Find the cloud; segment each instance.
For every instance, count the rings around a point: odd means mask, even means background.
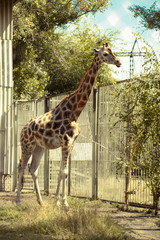
[[[133,42],[134,37],[135,38],[133,34],[132,33],[132,28],[130,27],[125,27],[124,30],[123,29],[121,35],[124,40],[128,42]]]
[[[107,19],[111,26],[116,26],[120,21],[119,17],[118,16],[115,12],[112,12],[107,18]]]
[[[122,5],[123,9],[128,13],[130,13],[130,10],[129,12],[128,7],[132,5],[132,3],[131,2],[127,0],[128,1],[125,1]]]
[[[160,35],[159,31],[154,31],[151,33],[151,37],[155,40],[153,41],[159,42],[160,40]]]
[[[160,3],[156,2],[156,5],[159,9],[160,7]]]

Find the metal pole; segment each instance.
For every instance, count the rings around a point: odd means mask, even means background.
[[[49,151],[47,150],[45,150],[44,157],[44,192],[47,196],[49,193]],[[44,111],[45,113],[49,111],[49,104],[48,99],[49,98],[45,97],[44,102]]]
[[[131,53],[130,58],[130,80],[132,78],[133,74],[134,66],[133,59],[133,55]]]
[[[13,128],[14,142],[14,154],[13,159],[14,157],[13,162],[14,160],[13,165],[13,180],[12,191],[15,191],[17,184],[17,140],[18,124],[18,120],[17,122],[18,116],[18,110],[17,105],[18,104],[14,103],[14,111],[13,118],[14,128],[13,126],[14,130]]]
[[[97,108],[96,117],[96,141],[98,144],[99,138],[99,113],[100,99],[99,97],[100,93],[100,89],[98,86],[97,93],[97,102],[96,100],[97,105],[96,110]],[[98,163],[99,155],[98,157],[99,149],[97,143],[96,145],[96,199],[98,199]]]
[[[98,182],[97,179],[98,172],[97,168],[98,164],[98,151],[96,141],[97,143],[98,132],[97,115],[97,89],[94,89],[93,92],[93,135],[92,152],[92,199],[97,199]]]
[[[68,194],[70,197],[71,191],[71,154],[69,155],[68,164]]]

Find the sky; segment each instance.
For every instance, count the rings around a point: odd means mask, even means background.
[[[154,0],[111,0],[111,7],[108,9],[103,13],[97,13],[95,17],[96,18],[96,22],[99,27],[99,28],[103,29],[107,28],[111,28],[115,30],[119,30],[121,31],[121,35],[120,35],[124,41],[132,43],[133,42],[135,37],[133,36],[132,32],[137,32],[137,31],[147,40],[152,44],[155,43],[157,48],[157,44],[160,44],[160,32],[152,30],[152,31],[147,30],[140,24],[139,19],[133,17],[133,13],[132,12],[128,10],[128,7],[133,5],[134,4],[147,7],[148,8],[153,4]],[[160,1],[157,1],[157,4],[160,8]]]
[[[139,32],[144,39],[151,45],[156,53],[159,52],[160,54],[160,31],[150,30],[145,29],[140,23],[139,19],[133,17],[133,13],[132,12],[128,10],[128,7],[133,5],[134,4],[147,7],[148,8],[153,4],[154,0],[111,0],[111,7],[104,12],[102,13],[97,13],[94,18],[95,22],[102,31],[109,28],[114,30],[118,30],[121,32],[119,36],[123,40],[126,45],[125,48],[127,51],[131,51],[133,44],[135,40],[135,37],[133,33],[138,32]],[[118,78],[125,79],[129,77],[130,64],[129,63],[129,58],[124,57],[120,59],[122,62],[121,73],[120,75],[117,71],[117,74],[119,74]],[[143,65],[143,60],[141,56],[141,58],[135,57],[134,62],[134,74],[138,74],[141,70],[140,65]],[[140,47],[140,50],[142,46],[140,41],[138,41],[138,43],[135,47],[135,51],[137,51]],[[158,0],[157,1],[157,6],[160,7],[160,1]],[[138,68],[135,67],[139,66]]]

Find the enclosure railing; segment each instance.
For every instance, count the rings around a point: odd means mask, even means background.
[[[120,171],[117,166],[118,161],[121,155],[121,151],[126,141],[125,130],[126,127],[124,123],[119,123],[113,127],[114,123],[118,120],[118,116],[113,112],[114,89],[114,85],[110,85],[106,86],[101,86],[94,90],[87,104],[78,121],[81,129],[81,133],[77,139],[69,160],[68,194],[72,196],[85,197],[96,199],[100,199],[117,202],[124,203],[125,200],[126,184],[127,179],[125,171]],[[43,98],[37,101],[15,102],[15,122],[14,130],[15,147],[13,188],[16,189],[17,169],[17,165],[20,158],[20,144],[19,140],[20,132],[24,125],[32,118],[54,108],[64,96],[64,95],[48,98]],[[39,175],[40,189],[47,193],[55,193],[61,157],[61,148],[53,150],[46,151],[41,161],[39,169]],[[133,170],[130,185],[129,203],[135,204],[152,205],[152,197],[150,192],[144,181],[140,177],[140,173]],[[24,186],[27,189],[33,189],[33,183],[29,174],[28,169],[25,169],[25,175],[27,180]]]

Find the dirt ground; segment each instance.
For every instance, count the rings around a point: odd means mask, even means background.
[[[146,213],[146,210],[143,210],[139,212],[137,211],[125,212],[127,211],[121,211],[115,208],[113,209],[112,207],[110,208],[111,212],[111,216],[115,221],[116,222],[122,226],[124,230],[128,233],[133,237],[138,240],[160,240],[160,227],[158,227],[158,220],[160,220],[159,216],[157,217],[153,216],[153,214],[150,214]]]
[[[160,220],[160,216],[156,217],[152,214],[148,214],[146,210],[140,210],[138,209],[134,211],[133,210],[128,212],[124,211],[122,211],[114,205],[106,203],[104,203],[97,209],[100,215],[110,215],[113,220],[117,223],[123,227],[123,229],[133,237],[138,240],[160,240],[160,228],[158,225],[158,220]],[[0,207],[8,205],[13,205],[15,204],[15,200],[16,194],[14,193],[2,193],[1,191],[0,196]],[[35,194],[22,194],[22,203],[26,201],[31,201],[36,203],[36,199]],[[43,200],[48,200],[50,197],[43,196]],[[95,200],[95,204],[96,206],[96,202]],[[92,202],[92,206],[93,208],[93,204]]]

